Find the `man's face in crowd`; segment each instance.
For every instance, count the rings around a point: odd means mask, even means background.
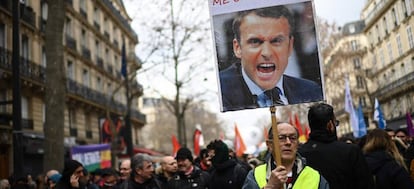
[[[290,162],[295,160],[298,146],[298,134],[293,126],[287,123],[282,123],[277,125],[279,137],[279,142],[281,153],[280,151],[281,155],[282,162]],[[267,142],[267,146],[269,147],[272,152],[273,150],[273,141],[269,140]]]
[[[125,180],[129,177],[132,170],[131,168],[131,164],[130,160],[126,160],[122,162],[119,169],[120,171],[120,178],[121,180]]]
[[[288,63],[288,59],[293,49],[293,37],[290,36],[290,27],[288,21],[285,17],[276,18],[266,17],[261,17],[253,13],[248,14],[242,19],[240,27],[240,41],[233,39],[233,47],[236,57],[240,58],[242,66],[249,78],[257,84],[261,89],[266,90],[274,88],[286,69]]]
[[[164,164],[163,162],[162,167],[163,171],[170,173],[175,173],[177,170],[178,169],[177,160],[175,160],[175,158],[171,156],[172,157],[166,157],[164,160]]]
[[[144,160],[142,169],[136,169],[138,175],[145,179],[146,180],[151,179],[152,177],[153,171],[154,173],[154,168],[152,162],[145,161]]]
[[[178,169],[180,171],[185,172],[191,169],[192,163],[189,159],[177,159]]]

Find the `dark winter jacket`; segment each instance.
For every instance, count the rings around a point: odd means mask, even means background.
[[[374,187],[374,183],[369,168],[359,147],[353,144],[348,144],[337,140],[336,134],[328,132],[324,130],[313,130],[310,135],[310,139],[303,145],[299,149],[299,153],[306,158],[307,164],[311,167],[319,171],[327,180],[331,189],[370,189]]]
[[[211,179],[209,183],[209,188],[214,189],[240,189],[243,185],[245,179],[247,175],[249,170],[239,163],[238,163],[233,159],[228,159],[228,160],[222,163],[223,164],[216,165],[212,171],[211,172]]]
[[[369,153],[365,154],[365,157],[370,168],[372,173],[374,174],[374,178],[376,185],[376,189],[403,189],[414,188],[414,184],[411,180],[408,171],[401,166],[388,154],[384,151],[376,151]]]
[[[161,182],[157,180],[157,179],[154,174],[153,177],[145,182],[143,183],[139,183],[135,182],[133,176],[131,176],[129,180],[125,181],[121,184],[120,189],[163,189],[161,185]]]
[[[210,175],[206,171],[202,171],[201,169],[196,166],[194,166],[194,168],[191,174],[187,176],[183,172],[179,171],[174,175],[172,179],[169,180],[168,185],[168,189],[204,189],[208,188],[208,183],[210,180]]]

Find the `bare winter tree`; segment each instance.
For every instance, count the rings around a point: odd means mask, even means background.
[[[340,27],[337,26],[335,22],[331,23],[323,19],[318,17],[317,20],[318,35],[321,52],[322,57],[325,57],[329,52],[334,47],[336,43],[340,38],[341,36]]]
[[[155,75],[164,78],[157,81],[157,83],[167,83],[161,88],[155,88],[151,86],[150,90],[154,91],[164,99],[168,112],[172,113],[176,119],[177,131],[179,140],[182,146],[187,146],[186,123],[186,113],[190,105],[197,99],[201,98],[206,92],[207,79],[206,75],[209,73],[214,76],[214,65],[211,61],[211,48],[212,44],[211,37],[207,1],[176,0],[162,1],[145,1],[133,2],[138,5],[138,10],[131,14],[140,22],[139,26],[143,29],[139,33],[140,37],[139,54],[143,59],[144,63],[139,75],[144,72],[149,76],[148,80],[153,81]],[[152,14],[139,14],[144,12],[149,13],[148,9],[155,9],[156,17]]]
[[[66,92],[66,83],[63,59],[64,48],[62,43],[63,39],[63,31],[65,16],[65,0],[47,0],[49,14],[45,30],[45,44],[47,64],[46,69],[45,96],[46,118],[45,116],[44,135],[45,136],[44,147],[45,151],[43,160],[44,170],[56,169],[60,171],[63,167],[64,159],[63,137],[64,139],[64,116]]]

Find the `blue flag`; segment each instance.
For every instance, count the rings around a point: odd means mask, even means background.
[[[121,65],[121,73],[124,78],[128,77],[127,76],[127,65],[126,54],[125,45],[123,42],[122,49],[122,56],[121,60],[122,58],[121,62],[122,60]]]
[[[378,121],[378,127],[381,129],[385,129],[386,125],[386,121],[385,120],[382,112],[381,109],[380,105],[377,99],[375,97],[375,103],[374,120],[377,121]]]
[[[362,107],[361,103],[359,103],[358,112],[358,122],[359,120],[358,127],[359,127],[358,134],[358,138],[363,136],[366,135],[367,132],[366,127],[365,121],[362,109]]]

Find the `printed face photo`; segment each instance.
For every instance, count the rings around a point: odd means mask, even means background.
[[[323,83],[322,73],[320,64],[313,10],[312,1],[291,0],[293,3],[254,7],[254,3],[265,4],[256,0],[246,3],[251,6],[245,9],[240,7],[234,8],[235,11],[222,12],[212,16],[214,35],[220,95],[221,112],[230,111],[313,102],[324,100]],[[273,5],[278,2],[266,2]]]

